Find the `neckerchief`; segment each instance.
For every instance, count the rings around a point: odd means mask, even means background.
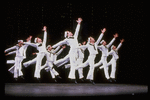
[[[114,50],[117,55],[118,55],[118,51],[116,50]]]
[[[90,43],[89,44],[93,46],[96,51],[95,45],[94,45]]]
[[[68,39],[74,39],[74,37],[68,37]]]
[[[42,43],[41,43],[37,46],[40,47],[42,46]]]

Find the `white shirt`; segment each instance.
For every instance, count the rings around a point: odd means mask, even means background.
[[[78,24],[76,28],[76,30],[74,36],[70,37],[67,38],[62,41],[61,41],[51,47],[56,48],[58,46],[65,44],[69,45],[70,47],[70,51],[69,52],[76,50],[78,46],[78,40],[77,39],[80,27],[80,24]]]
[[[38,48],[36,49],[40,52],[38,53],[42,52],[46,52],[46,46],[47,36],[47,32],[45,30],[44,34],[43,41],[42,43],[32,43],[24,42],[24,44],[32,46],[36,48]]]
[[[113,48],[108,54],[108,55],[112,55],[114,57],[111,59],[115,59],[115,60],[119,59],[118,50],[121,46],[122,44],[121,42],[116,49],[117,50],[113,50]]]
[[[84,52],[86,48],[81,48],[77,50],[77,54],[79,59],[83,59],[84,57]]]
[[[16,49],[16,50],[9,53],[7,54],[12,54],[16,53],[16,57],[24,57],[25,59],[24,54],[24,46],[19,47],[18,43],[17,45],[12,47],[5,50],[5,52],[7,52],[11,50]]]
[[[46,58],[47,58],[47,61],[52,62],[56,61],[57,57],[63,51],[63,49],[61,49],[59,50],[60,46],[58,46],[55,50],[53,49],[51,51],[46,51]],[[59,51],[58,50],[59,50]],[[58,51],[58,52],[57,51]],[[56,53],[57,52],[57,53]]]
[[[104,56],[108,56],[108,49],[112,44],[115,40],[115,38],[113,38],[109,44],[105,46],[103,45],[97,46],[98,48],[102,53],[102,58]]]
[[[103,37],[103,33],[101,33],[98,39],[94,44],[94,45],[90,43],[88,43],[85,45],[80,46],[79,48],[87,48],[90,54],[90,55],[94,55],[98,54],[97,46],[102,38]]]

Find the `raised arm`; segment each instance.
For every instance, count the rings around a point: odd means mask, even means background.
[[[10,52],[4,56],[10,55],[13,54],[17,53],[16,52],[16,49],[15,51]]]
[[[12,46],[14,47],[11,47],[7,49],[4,51],[5,53],[11,50],[16,49],[16,46]]]
[[[68,44],[67,43],[65,38],[64,40],[59,42],[56,44],[52,46],[52,48],[56,48],[56,47],[64,44]]]
[[[37,48],[37,45],[35,43],[25,42],[24,43],[25,45],[29,45],[33,47]]]
[[[120,47],[121,47],[123,42],[124,42],[124,39],[123,39],[121,40],[120,41],[120,42],[117,48],[115,49],[118,51]]]
[[[44,33],[43,42],[44,43],[46,44],[47,38],[47,30],[46,32],[47,27],[45,25],[43,28]]]
[[[114,37],[107,46],[108,49],[113,43],[118,36],[118,34],[117,32],[114,36]]]
[[[104,29],[100,31],[102,32],[99,37],[95,43],[98,45],[101,40],[103,36],[105,31],[106,31],[106,28],[104,28]]]
[[[67,47],[65,45],[63,46],[62,47],[56,54],[57,56]]]
[[[54,51],[53,53],[55,53],[59,50],[61,46],[58,46]]]
[[[79,19],[75,21],[78,23],[75,31],[74,36],[75,37],[77,38],[79,33],[80,27],[81,21],[82,23],[82,18],[77,18]]]

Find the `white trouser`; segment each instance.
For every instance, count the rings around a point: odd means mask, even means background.
[[[79,75],[79,79],[83,78],[84,77],[83,74],[83,68],[79,68],[78,71]],[[83,59],[77,59],[77,66],[83,63]]]
[[[110,62],[107,63],[107,68],[111,65],[112,65],[110,77],[113,78],[115,78],[116,66],[116,62],[117,60],[112,58],[110,61]],[[104,68],[104,66],[101,66],[100,69]]]
[[[26,67],[27,67],[32,64],[35,64],[37,60],[37,57],[35,57],[35,58],[31,60],[24,63],[22,64]]]
[[[107,65],[108,66],[112,65],[110,77],[113,78],[115,78],[116,66],[116,62],[117,60],[113,58],[111,60]]]
[[[23,57],[17,57],[16,55],[15,59],[14,72],[14,78],[18,78],[18,76],[22,76],[23,74],[21,70],[22,68],[21,62],[23,61]]]
[[[40,52],[39,54],[38,52],[37,59],[35,69],[34,77],[39,78],[40,78],[40,73],[41,69],[40,66],[41,68],[41,63],[43,58],[45,55],[45,53],[44,52]]]
[[[76,69],[83,68],[89,65],[90,65],[90,68],[86,79],[88,79],[93,80],[94,76],[94,63],[96,55],[89,55],[89,56],[86,62],[85,62],[78,66],[77,67]]]
[[[79,78],[80,79],[84,77],[83,74],[83,68],[79,68],[78,70]],[[81,64],[82,64],[83,60],[84,59],[77,59],[77,66]],[[65,65],[65,68],[70,68],[71,66],[72,65],[69,64]]]
[[[107,64],[107,56],[102,56],[100,61],[93,66],[96,67],[97,67],[101,65],[102,64],[103,64],[105,77],[108,79],[111,78],[109,76]]]
[[[41,70],[47,66],[48,66],[48,68],[53,79],[54,77],[55,79],[55,76],[59,75],[57,71],[53,68],[52,69],[53,65],[53,62],[49,61],[45,61],[47,62],[42,66],[41,65]],[[46,67],[46,69],[47,69],[47,68]]]
[[[75,79],[75,72],[76,68],[75,68],[77,65],[77,58],[76,60],[77,56],[77,49],[72,49],[74,50],[70,50],[69,55],[70,62],[71,66],[68,78],[73,79]]]

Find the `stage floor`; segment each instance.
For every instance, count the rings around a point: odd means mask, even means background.
[[[147,95],[148,91],[148,86],[146,85],[140,85],[122,84],[94,84],[96,85],[88,84],[63,84],[41,83],[5,83],[5,96],[20,96],[27,97],[25,96],[30,97],[37,96],[35,97],[42,96],[77,96],[103,96],[120,95]]]

